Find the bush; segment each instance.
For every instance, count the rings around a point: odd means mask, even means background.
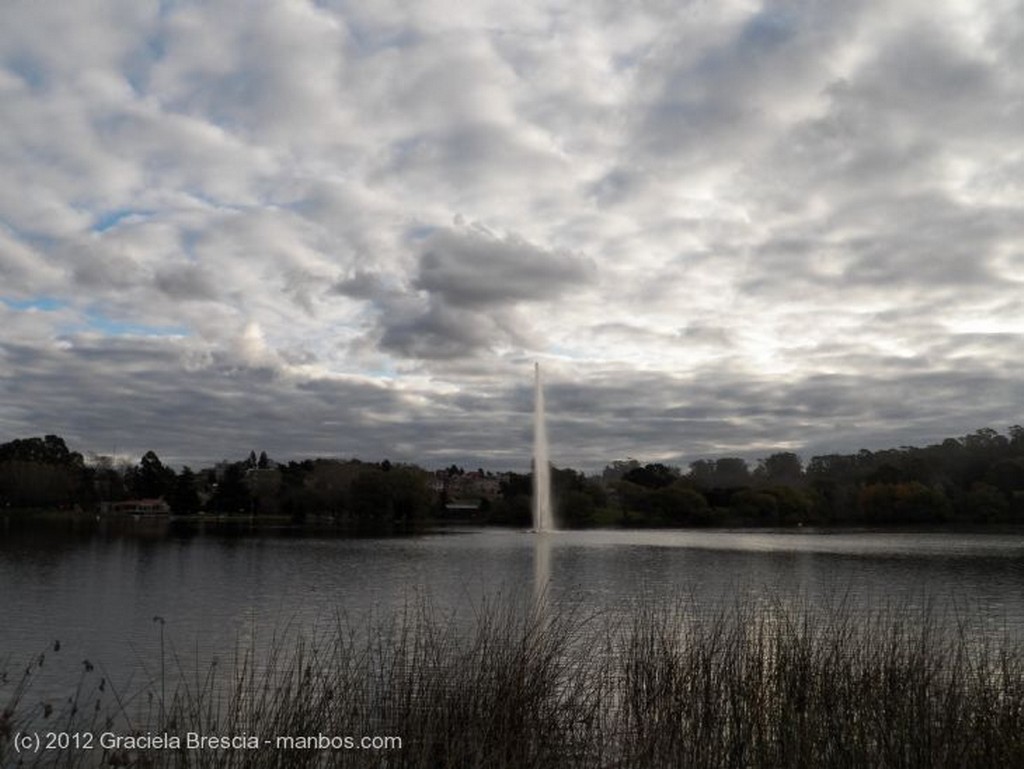
[[[31,692],[32,667],[18,683],[0,676],[0,765],[18,765],[11,738],[20,731],[62,730],[221,735],[392,735],[401,738],[401,749],[330,751],[273,749],[222,751],[80,751],[29,756],[26,765],[188,767],[628,767],[943,767],[1024,765],[1024,651],[1019,643],[972,634],[966,618],[945,625],[935,613],[878,610],[866,616],[841,606],[823,610],[794,607],[792,602],[747,603],[710,615],[693,606],[658,608],[640,604],[625,615],[548,614],[543,594],[535,606],[518,611],[513,603],[475,608],[469,620],[420,608],[366,622],[339,621],[329,634],[279,645],[263,660],[243,655],[228,676],[183,674],[176,688],[162,677],[135,697],[104,692],[104,681],[88,662],[64,708],[40,707]]]
[[[952,515],[952,506],[945,494],[938,490],[930,488],[918,481],[902,483],[879,483],[866,485],[860,491],[858,499],[859,508],[864,521],[870,523],[908,523],[915,524],[947,521]]]

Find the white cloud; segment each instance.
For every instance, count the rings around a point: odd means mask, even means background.
[[[338,448],[321,426],[332,412],[349,452],[373,457],[402,448],[411,458],[527,466],[530,361],[541,357],[549,371],[556,461],[597,465],[625,454],[681,457],[778,445],[823,449],[924,441],[1016,419],[1023,251],[1020,127],[1024,122],[1024,14],[1019,2],[688,3],[430,2],[123,2],[7,3],[0,11],[0,294],[4,322],[1,433],[12,436],[60,429],[87,449],[125,443],[108,425],[164,425],[140,446],[187,459],[199,433],[208,449],[247,451],[263,432],[279,454]]]

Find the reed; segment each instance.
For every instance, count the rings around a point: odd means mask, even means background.
[[[48,709],[32,698],[32,668],[0,685],[0,766],[275,767],[745,767],[921,767],[1024,766],[1024,650],[1019,639],[993,638],[976,632],[970,617],[880,608],[867,616],[840,603],[825,609],[779,601],[741,603],[709,616],[691,605],[639,606],[626,615],[547,615],[542,607],[521,611],[515,602],[495,601],[457,618],[421,603],[390,616],[336,620],[327,631],[307,636],[285,632],[268,653],[239,650],[227,673],[173,659],[150,665],[164,672],[131,696],[113,691],[99,670],[85,667],[66,702]],[[318,750],[281,746],[228,750],[71,750],[27,756],[14,753],[12,734],[58,728],[70,731],[260,736],[399,736],[401,748],[361,750]]]

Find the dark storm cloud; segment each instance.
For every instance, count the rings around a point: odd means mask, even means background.
[[[820,77],[817,70],[844,40],[844,32],[857,27],[862,3],[831,3],[827,4],[775,3],[767,5],[722,35],[720,41],[694,38],[691,45],[680,44],[701,33],[682,24],[677,36],[667,36],[665,45],[648,61],[645,73],[654,87],[637,130],[637,146],[656,158],[680,160],[689,164],[735,160],[722,153],[746,153],[756,147],[779,119],[777,111],[786,108],[788,99]]]
[[[595,266],[588,260],[578,255],[541,248],[513,235],[500,238],[479,228],[443,229],[429,235],[420,248],[416,273],[409,288],[403,290],[396,279],[360,271],[332,286],[332,293],[369,301],[377,315],[377,339],[382,348],[407,358],[427,360],[451,360],[473,356],[504,345],[521,345],[530,332],[528,319],[516,307],[521,304],[552,301],[588,286],[595,278]]]
[[[866,377],[861,371],[850,374],[813,375],[786,382],[767,378],[733,367],[710,367],[690,375],[680,376],[622,371],[593,381],[563,382],[549,386],[547,398],[553,456],[598,468],[614,457],[660,458],[683,465],[701,456],[733,454],[752,459],[779,450],[800,449],[807,460],[814,453],[886,448],[895,445],[923,445],[970,432],[989,423],[991,412],[1008,414],[1006,420],[990,426],[1003,430],[1015,420],[1016,405],[1024,395],[1022,379],[966,364],[959,368],[935,371],[922,366],[910,371],[875,360],[878,373]],[[963,408],[953,417],[948,410],[949,402],[960,402]],[[599,421],[587,416],[601,413]]]
[[[191,265],[184,265],[174,269],[163,269],[158,271],[155,280],[158,289],[173,299],[182,300],[205,300],[214,299],[217,294],[212,278],[202,267]]]
[[[133,286],[142,278],[143,272],[138,262],[129,255],[115,251],[111,252],[94,247],[82,249],[76,256],[72,257],[71,272],[76,285],[99,290],[110,289],[121,289]]]
[[[431,303],[425,311],[407,318],[401,318],[390,315],[383,320],[384,328],[379,342],[384,348],[410,358],[440,360],[445,360],[471,356],[488,348],[504,337],[495,332],[501,331],[489,320],[481,321],[477,314],[447,307],[442,304]]]
[[[352,276],[337,282],[331,289],[332,293],[359,299],[376,300],[395,293],[394,289],[388,287],[381,276],[363,271],[359,271]]]
[[[917,26],[904,28],[887,41],[877,57],[841,87],[841,100],[862,108],[870,108],[883,129],[897,129],[900,124],[910,122],[928,135],[956,138],[973,142],[999,136],[1009,138],[1014,112],[1019,113],[1020,105],[1007,104],[1003,112],[1005,120],[993,120],[991,107],[1009,94],[1003,89],[1006,73],[991,67],[991,62],[977,50],[967,50],[952,31],[926,21]]]
[[[454,307],[479,308],[528,301],[551,300],[590,284],[595,276],[595,268],[592,262],[578,255],[543,249],[515,236],[501,238],[471,229],[457,231],[443,230],[431,236],[425,244],[419,260],[419,270],[415,285]]]
[[[897,292],[911,290],[917,293],[939,292],[950,289],[987,291],[1005,278],[998,265],[1000,246],[1013,235],[1021,210],[994,208],[983,210],[956,202],[943,195],[928,194],[857,202],[834,210],[827,224],[811,223],[798,229],[784,230],[758,244],[751,257],[751,270],[740,286],[751,295],[788,295],[800,284],[842,292]]]
[[[44,350],[37,347],[2,344],[0,353],[18,377],[0,375],[0,383],[8,397],[27,404],[23,418],[43,431],[61,433],[83,450],[103,452],[118,450],[140,454],[150,447],[170,460],[193,463],[243,455],[255,446],[283,456],[306,455],[381,455],[388,447],[378,434],[376,416],[401,414],[406,408],[399,393],[366,380],[323,380],[313,384],[292,380],[267,367],[249,366],[218,358],[201,367],[189,366],[185,341],[128,338],[110,339],[74,337],[60,347]]]
[[[51,350],[5,343],[0,350],[8,374],[0,382],[10,400],[29,405],[22,418],[66,436],[81,448],[141,453],[150,447],[169,459],[193,463],[243,455],[253,446],[281,456],[338,455],[414,460],[438,466],[450,462],[524,468],[528,453],[532,393],[526,376],[493,389],[487,397],[434,395],[409,399],[395,388],[366,380],[297,380],[273,370],[215,358],[202,367],[187,366],[186,341],[124,338],[115,340],[79,337]],[[994,408],[1011,411],[1024,395],[1024,378],[995,374],[966,360],[959,370],[932,371],[923,366],[900,369],[895,362],[874,361],[879,373],[866,378],[863,373],[815,375],[788,382],[764,378],[735,366],[709,366],[686,375],[620,370],[599,371],[571,381],[546,372],[551,439],[556,464],[598,469],[611,460],[628,456],[684,464],[699,456],[737,454],[751,459],[781,449],[806,446],[805,452],[887,447],[894,441],[923,443],[974,430]],[[1019,337],[961,339],[961,350],[974,349],[979,365],[994,346],[1017,346]],[[951,421],[946,403],[961,401],[961,413]]]
[[[696,321],[689,324],[677,332],[680,339],[686,345],[707,345],[722,348],[730,348],[734,342],[733,336],[729,329],[711,323]]]

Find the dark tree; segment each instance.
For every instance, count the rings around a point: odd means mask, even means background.
[[[41,507],[64,506],[93,499],[92,475],[85,466],[81,453],[69,451],[63,439],[55,435],[47,435],[43,438],[16,439],[0,446],[0,506],[23,507]]]
[[[141,459],[138,467],[130,474],[129,481],[130,490],[137,498],[167,498],[175,487],[175,474],[172,468],[165,467],[154,451],[148,451]]]
[[[197,513],[200,508],[200,499],[198,491],[198,482],[196,474],[186,465],[175,479],[174,486],[167,498],[173,513],[179,515],[189,515]]]
[[[679,469],[659,463],[651,463],[639,468],[635,468],[624,474],[623,480],[646,488],[655,489],[669,486],[679,478]]]
[[[222,478],[217,482],[214,494],[210,501],[210,507],[215,510],[228,513],[246,513],[251,511],[252,501],[249,487],[245,481],[247,466],[247,462],[231,463],[226,467]]]
[[[279,499],[281,511],[288,515],[296,522],[303,522],[308,515],[317,512],[315,496],[307,486],[307,481],[314,468],[313,460],[305,460],[301,462],[291,461],[286,465],[279,466],[281,474],[281,482],[279,490]]]
[[[388,468],[378,467],[367,467],[351,482],[350,493],[351,510],[357,526],[363,531],[390,531],[396,528],[405,529],[413,527],[427,516],[432,504],[431,494],[426,483],[426,474],[416,468],[388,464]]]
[[[778,484],[791,485],[798,485],[802,483],[804,475],[801,459],[797,454],[790,452],[778,452],[759,461],[759,465],[755,473],[758,480],[764,483],[774,485]]]
[[[737,457],[725,457],[715,460],[701,460],[691,463],[689,475],[690,480],[700,488],[707,490],[714,489],[733,489],[748,486],[751,482],[751,475],[746,461]]]

